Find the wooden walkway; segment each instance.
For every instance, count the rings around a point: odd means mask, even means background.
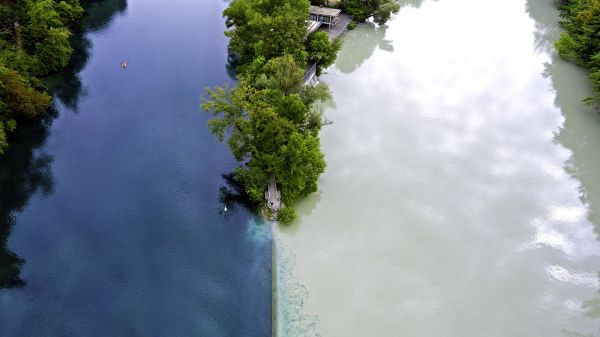
[[[310,62],[305,72],[303,80],[303,84],[306,85],[314,85],[318,82],[316,74],[316,63],[314,62]]]
[[[340,37],[346,33],[348,29],[347,28],[352,19],[350,15],[341,13],[343,14],[339,14],[340,19],[337,24],[331,27],[327,26],[327,28],[324,26],[319,27],[319,31],[323,31],[328,33],[330,40]]]
[[[270,175],[269,180],[268,189],[265,193],[265,200],[266,198],[268,208],[272,211],[272,216],[271,220],[277,220],[277,213],[281,206],[281,198],[280,193],[277,189],[276,183],[274,175]]]

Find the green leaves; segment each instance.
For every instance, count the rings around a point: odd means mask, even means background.
[[[561,23],[567,32],[561,34],[560,38],[554,43],[554,46],[560,56],[575,63],[586,67],[590,69],[590,74],[589,76],[593,86],[595,97],[586,99],[586,103],[591,105],[593,101],[600,104],[600,0],[560,0],[559,7],[563,20]]]
[[[274,58],[268,61],[263,68],[263,73],[267,75],[269,86],[272,88],[280,90],[285,96],[298,91],[301,87],[304,73],[304,70],[298,66],[291,55],[287,54],[280,57]]]
[[[26,78],[16,71],[0,66],[0,154],[2,150],[7,144],[7,134],[15,130],[16,126],[16,120],[21,119],[29,119],[37,117],[40,113],[47,109],[51,101],[51,97],[44,92],[35,89]]]
[[[381,25],[388,21],[393,13],[397,13],[400,9],[400,5],[395,1],[382,1],[378,8],[374,11],[373,15],[375,22]]]
[[[324,171],[325,165],[316,131],[320,128],[320,113],[316,118],[310,104],[306,104],[301,95],[294,93],[286,96],[277,88],[258,89],[250,85],[248,81],[242,80],[235,88],[219,87],[207,90],[209,98],[202,103],[203,109],[214,116],[208,123],[212,133],[222,140],[226,137],[229,146],[236,159],[246,163],[245,168],[236,170],[236,176],[244,185],[249,195],[257,201],[262,199],[269,174],[274,174],[281,191],[284,202],[291,204],[299,198],[316,190],[318,177]],[[313,103],[318,98],[330,97],[324,94],[327,88],[320,85],[319,89],[302,89]],[[318,122],[319,126],[307,126]]]
[[[290,207],[284,207],[279,210],[277,215],[277,219],[280,223],[284,224],[288,224],[292,222],[297,216],[294,208]]]
[[[317,63],[317,75],[321,74],[322,70],[332,65],[335,61],[338,52],[342,46],[342,40],[338,38],[330,42],[327,32],[317,31],[310,35],[307,40],[307,50],[309,54],[309,59]]]
[[[341,45],[341,40],[330,41],[326,33],[316,33],[305,39],[309,9],[309,0],[233,0],[224,12],[228,29],[225,33],[230,39],[229,47],[237,54],[239,62],[237,68],[239,82],[235,88],[221,87],[207,90],[208,97],[202,104],[203,109],[214,117],[207,124],[220,141],[226,139],[233,155],[245,165],[235,170],[235,178],[242,183],[251,199],[258,202],[263,200],[269,176],[275,177],[284,202],[289,206],[280,210],[280,221],[289,223],[296,215],[291,205],[298,199],[317,190],[317,180],[325,168],[324,156],[320,150],[318,134],[322,124],[321,112],[313,105],[318,101],[330,99],[331,95],[326,85],[304,86],[303,79],[307,59],[318,63],[318,72],[332,64]]]
[[[51,99],[35,76],[43,76],[59,70],[67,64],[72,53],[70,42],[71,35],[68,26],[83,14],[83,10],[78,0],[20,0],[0,3],[0,23],[10,29],[4,29],[0,35],[0,149],[6,145],[7,133],[14,130],[17,121],[23,118],[35,118],[50,106]]]
[[[1,120],[0,122],[0,154],[2,154],[4,153],[4,149],[7,145],[8,146],[6,133],[4,124]]]
[[[267,60],[288,54],[302,65],[306,59],[306,52],[304,51],[303,40],[306,30],[306,21],[308,14],[309,0],[233,0],[224,12],[226,19],[226,24],[229,29],[226,34],[230,39],[230,48],[240,56],[240,73],[246,72],[243,68],[259,57],[263,57]]]
[[[280,154],[284,159],[281,166],[276,168],[275,174],[281,186],[282,193],[282,197],[285,203],[292,204],[299,198],[317,190],[317,179],[324,170],[326,165],[324,160],[324,156],[320,150],[320,144],[318,138],[310,134],[294,133],[289,138],[287,144],[283,145],[280,150]]]
[[[34,118],[49,106],[51,99],[46,93],[35,90],[31,85],[28,80],[15,71],[0,67],[0,100],[4,109],[1,109],[0,120],[5,120],[23,118]]]
[[[558,53],[561,57],[569,60],[577,62],[581,62],[578,55],[575,50],[577,48],[577,44],[571,36],[566,33],[561,33],[560,38],[554,42],[554,46]]]
[[[401,6],[394,0],[343,0],[342,5],[346,12],[353,16],[354,19],[358,21],[364,21],[370,17],[372,17],[377,24],[382,25],[386,23],[393,13],[397,13]]]
[[[71,34],[67,28],[50,28],[41,42],[35,42],[34,52],[36,56],[36,61],[33,69],[34,69],[37,74],[47,74],[58,70],[65,66],[68,62],[72,53],[72,49],[70,45],[70,39]]]

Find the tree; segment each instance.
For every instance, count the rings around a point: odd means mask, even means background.
[[[363,21],[371,17],[372,17],[377,24],[382,25],[390,18],[392,13],[397,13],[401,6],[394,0],[343,0],[342,6],[346,12],[353,16],[356,21]]]
[[[4,154],[4,150],[8,145],[7,138],[7,134],[10,132],[14,131],[16,124],[13,120],[4,121],[0,120],[0,154]]]
[[[27,79],[23,78],[20,74],[15,71],[0,67],[0,99],[3,103],[4,109],[0,108],[0,112],[5,116],[10,116],[11,119],[28,118],[34,118],[50,106],[51,99],[49,95],[43,92],[38,91],[33,88]]]
[[[312,106],[315,102],[320,101],[324,101],[331,100],[332,96],[328,86],[324,83],[321,82],[313,86],[303,86],[300,91],[299,94],[304,103],[308,106]]]
[[[302,65],[306,60],[306,53],[302,44],[306,31],[306,21],[308,14],[309,0],[233,0],[224,12],[226,19],[226,25],[228,29],[225,33],[230,39],[229,47],[239,56],[238,72],[244,73],[243,68],[256,59],[263,56],[266,61],[286,54],[290,55]]]
[[[72,53],[70,42],[71,33],[68,28],[84,12],[78,0],[8,0],[0,3],[0,152],[6,145],[9,133],[15,130],[18,123],[24,119],[39,118],[48,108],[51,102],[51,97],[46,93],[46,89],[35,76],[43,76],[60,69],[66,65]]]
[[[317,66],[317,75],[321,75],[322,70],[332,65],[335,61],[338,52],[342,46],[342,39],[337,38],[330,42],[327,32],[318,31],[310,34],[307,40],[307,51],[309,60],[316,62]]]
[[[16,129],[18,120],[35,118],[49,107],[51,100],[50,96],[43,92],[32,87],[28,80],[15,71],[0,66],[0,154],[3,153],[3,149],[7,146],[7,138],[8,134]]]
[[[300,197],[316,190],[316,181],[325,168],[325,164],[316,135],[305,131],[309,109],[298,94],[284,95],[280,91],[273,89],[256,89],[242,80],[236,88],[218,88],[208,90],[209,97],[201,107],[215,117],[208,122],[211,130],[220,140],[224,140],[225,135],[229,135],[227,141],[232,152],[238,161],[245,161],[245,167],[236,171],[236,176],[243,184],[251,197],[260,200],[270,174],[275,174],[285,202],[291,204]]]
[[[292,207],[284,207],[279,210],[277,215],[277,219],[280,223],[284,224],[288,224],[292,222],[297,216],[294,208]]]
[[[266,77],[267,81],[265,82],[269,87],[280,90],[285,96],[299,91],[302,85],[304,72],[302,68],[298,66],[296,62],[291,55],[286,54],[280,57],[274,58],[268,61],[263,68],[263,73]]]
[[[72,33],[65,27],[81,15],[83,10],[76,1],[61,1],[57,3],[51,0],[43,0],[30,3],[28,13],[23,31],[24,39],[24,45],[28,53],[35,56],[32,67],[33,72],[37,75],[44,75],[58,70],[66,65],[71,55],[72,51],[69,40]]]
[[[316,136],[309,134],[293,133],[289,138],[288,142],[280,150],[281,159],[280,166],[276,167],[275,172],[281,190],[282,198],[286,204],[292,204],[300,198],[316,191],[318,177],[323,173],[326,166],[323,153],[320,150],[320,142]]]
[[[37,60],[34,67],[36,74],[48,74],[64,67],[68,62],[72,53],[69,38],[70,40],[71,33],[65,28],[50,28],[42,41],[35,44],[34,50]]]
[[[37,90],[32,87],[28,80],[15,71],[0,66],[0,155],[3,151],[3,148],[7,146],[7,137],[8,133],[14,131],[17,125],[18,120],[27,118],[29,119],[37,117],[42,112],[47,109],[51,101],[50,96],[43,92]]]
[[[299,198],[317,190],[317,180],[325,168],[324,156],[321,152],[318,134],[322,124],[321,112],[314,105],[317,101],[329,99],[331,95],[326,85],[322,84],[312,87],[303,86],[304,69],[308,56],[323,67],[331,66],[340,47],[340,41],[330,42],[326,33],[314,34],[305,41],[306,23],[309,11],[309,0],[233,0],[224,12],[230,40],[230,49],[237,53],[238,84],[235,88],[221,87],[207,90],[208,96],[202,104],[204,111],[212,114],[213,118],[208,123],[210,130],[221,142],[226,138],[234,157],[244,164],[234,171],[234,178],[241,183],[251,199],[257,202],[263,200],[269,176],[275,176],[283,201],[289,207],[281,210],[280,221],[289,222],[296,216],[291,205]]]

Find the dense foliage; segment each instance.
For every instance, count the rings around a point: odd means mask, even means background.
[[[215,117],[208,122],[211,131],[221,140],[227,139],[230,149],[237,160],[245,164],[235,171],[235,178],[243,184],[250,198],[257,202],[263,200],[270,174],[275,177],[284,203],[288,206],[284,212],[286,222],[294,217],[293,203],[299,198],[317,190],[317,179],[325,168],[324,156],[320,150],[319,132],[323,123],[321,113],[314,103],[331,98],[327,85],[306,86],[302,83],[307,61],[317,62],[319,72],[333,63],[342,42],[338,40],[330,41],[326,33],[317,32],[306,37],[309,0],[234,0],[224,12],[229,30],[225,34],[230,37],[230,49],[238,55],[238,83],[234,88],[218,87],[208,90],[208,99],[203,102],[203,109]]]
[[[322,70],[332,65],[335,61],[338,51],[341,49],[342,43],[341,39],[337,38],[332,41],[330,41],[327,33],[322,31],[317,31],[309,36],[306,44],[309,60],[317,64],[317,75],[321,74]]]
[[[223,14],[226,18],[226,25],[229,30],[225,33],[230,39],[230,48],[238,54],[241,67],[251,63],[255,60],[261,58],[266,60],[286,54],[292,55],[299,64],[304,64],[307,59],[307,53],[304,47],[303,40],[306,34],[306,21],[309,9],[309,2],[305,0],[298,1],[282,0],[268,0],[264,1],[250,0],[233,0]]]
[[[595,102],[600,104],[600,0],[560,0],[558,4],[563,21],[561,23],[566,30],[555,43],[555,47],[561,57],[565,58],[590,69],[590,78],[593,86],[595,97],[587,99],[590,103]]]
[[[285,207],[281,209],[280,209],[277,216],[277,220],[281,223],[284,224],[288,224],[292,222],[296,217],[297,216],[295,210],[292,208]]]
[[[373,17],[373,19],[376,23],[381,25],[388,21],[393,13],[397,13],[401,6],[394,0],[342,0],[342,7],[344,11],[353,16],[354,20],[359,21],[364,21],[370,17]]]
[[[83,11],[78,0],[8,0],[0,3],[0,154],[7,145],[8,133],[13,132],[21,120],[36,118],[49,108],[51,100],[41,83],[37,78],[58,70],[66,65],[71,55],[70,38],[71,34],[68,28],[73,21],[82,15]]]

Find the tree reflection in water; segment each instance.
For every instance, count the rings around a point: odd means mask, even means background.
[[[74,51],[69,63],[62,72],[48,78],[45,82],[53,95],[57,98],[70,110],[77,111],[79,100],[85,92],[78,74],[81,72],[89,60],[91,48],[91,42],[86,35],[91,32],[98,32],[107,28],[117,16],[117,14],[122,14],[127,8],[127,0],[82,0],[82,6],[86,9],[86,14],[82,19],[77,22],[73,28],[73,33],[72,46]]]
[[[219,192],[219,202],[229,209],[234,210],[240,207],[252,213],[256,210],[258,205],[251,200],[245,190],[243,185],[234,178],[234,173],[232,172],[221,174],[225,184],[220,187]]]
[[[51,193],[53,189],[53,183],[50,165],[52,161],[52,156],[35,151],[45,142],[48,127],[56,114],[54,113],[39,121],[19,128],[14,140],[3,156],[0,165],[0,288],[9,288],[22,286],[26,283],[19,277],[21,267],[24,261],[8,249],[7,241],[14,223],[14,213],[22,211],[27,204],[30,197],[37,191],[47,194]]]
[[[44,118],[27,124],[20,122],[19,128],[16,134],[11,135],[11,145],[0,158],[0,288],[13,288],[25,286],[26,282],[20,277],[21,269],[25,261],[9,249],[8,240],[15,222],[15,214],[21,212],[27,205],[31,197],[37,192],[47,196],[53,192],[53,182],[51,166],[54,157],[40,150],[45,143],[50,125],[57,116],[57,111],[53,108]],[[127,7],[126,0],[89,0],[82,3],[88,13],[74,26],[74,35],[72,41],[74,52],[69,64],[62,72],[50,77],[45,81],[51,93],[69,109],[76,111],[79,99],[83,93],[82,84],[78,74],[85,67],[90,55],[91,44],[86,33],[100,31],[108,27],[116,15],[125,11]]]
[[[555,91],[555,106],[560,109],[565,120],[562,127],[555,137],[555,141],[571,151],[571,156],[564,169],[580,183],[580,193],[581,201],[588,207],[587,218],[593,225],[598,238],[600,236],[600,181],[598,177],[598,169],[600,165],[600,158],[597,154],[596,144],[600,144],[600,117],[597,112],[583,104],[583,99],[591,94],[591,86],[587,77],[587,73],[584,69],[560,59],[554,51],[552,45],[554,41],[558,39],[560,31],[559,23],[560,17],[553,0],[527,0],[526,9],[530,17],[535,21],[534,48],[537,52],[551,54],[551,62],[545,64],[544,77],[549,78]],[[594,320],[600,318],[600,289],[596,298],[585,302],[581,308],[586,315]],[[593,337],[593,335],[566,330],[562,332],[566,336],[581,337]]]
[[[368,25],[365,27],[358,26],[356,29],[365,30],[360,39],[344,39],[344,46],[340,52],[341,56],[336,63],[336,68],[345,74],[350,74],[360,67],[363,63],[371,57],[377,48],[381,50],[390,52],[394,51],[392,41],[385,38],[388,27],[385,25],[377,27]],[[424,0],[399,0],[400,12],[406,7],[419,8],[422,4]]]

